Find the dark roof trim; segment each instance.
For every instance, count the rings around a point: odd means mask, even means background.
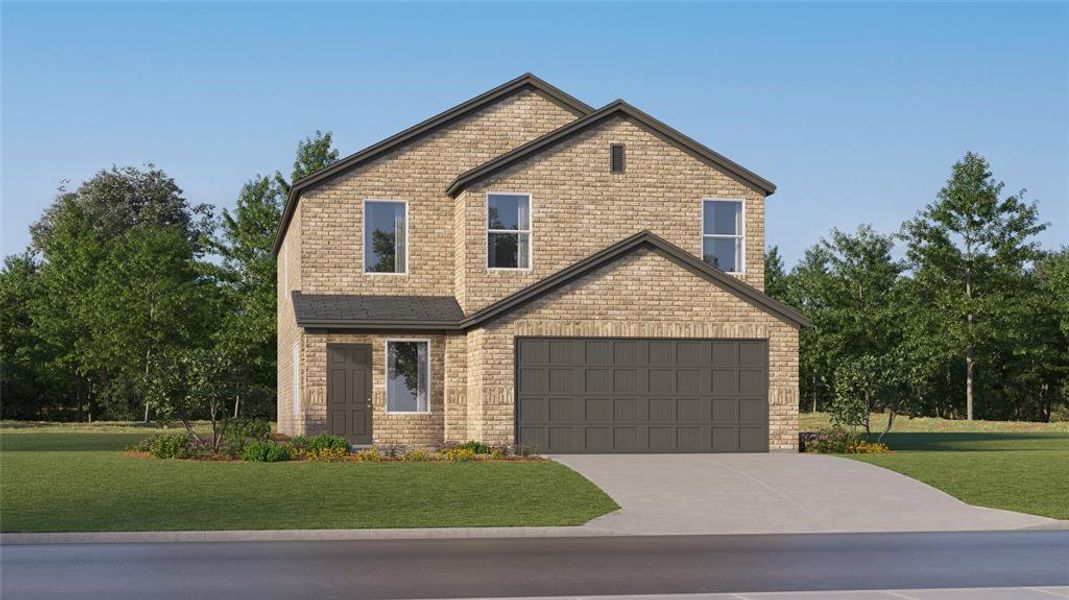
[[[809,320],[798,311],[769,297],[734,277],[707,264],[691,254],[649,231],[642,231],[582,260],[475,313],[460,322],[463,329],[483,324],[516,308],[521,305],[541,297],[578,278],[585,274],[643,246],[648,246],[680,265],[714,283],[718,284],[734,295],[798,327],[810,326]]]
[[[445,111],[345,158],[294,183],[286,203],[272,251],[277,255],[280,250],[284,234],[291,220],[301,193],[321,183],[382,155],[405,143],[427,134],[472,112],[519,91],[527,88],[537,90],[579,117],[594,111],[592,107],[530,73],[529,72]]]
[[[546,295],[590,272],[642,247],[649,247],[694,273],[720,286],[730,293],[799,328],[809,326],[809,320],[798,311],[769,297],[734,277],[705,263],[691,254],[649,231],[643,231],[610,246],[459,321],[416,321],[323,320],[303,319],[297,321],[299,326],[320,329],[373,331],[420,330],[459,331],[482,325],[523,305]]]
[[[777,188],[774,184],[726,157],[716,152],[622,100],[617,100],[571,123],[495,158],[458,176],[447,190],[448,195],[455,196],[470,184],[550,147],[574,134],[581,132],[612,116],[621,114],[648,128],[663,139],[702,160],[723,169],[736,178],[761,190],[766,196],[774,193]]]

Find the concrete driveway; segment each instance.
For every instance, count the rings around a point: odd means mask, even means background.
[[[552,457],[587,477],[614,498],[623,509],[589,522],[587,527],[623,534],[642,535],[768,533],[899,532],[990,530],[1060,527],[1066,522],[1019,513],[968,505],[936,489],[892,471],[845,458],[805,454],[654,454],[646,455],[556,455]]]

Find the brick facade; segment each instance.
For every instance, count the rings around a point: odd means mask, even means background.
[[[648,249],[635,251],[483,326],[460,332],[348,333],[301,329],[296,323],[290,293],[455,296],[467,315],[642,230],[648,230],[700,257],[702,198],[742,199],[745,205],[745,273],[738,278],[759,290],[763,288],[764,193],[678,148],[627,118],[611,118],[545,151],[473,184],[453,199],[444,192],[457,175],[528,141],[573,121],[578,115],[538,92],[524,89],[304,192],[279,249],[278,344],[278,419],[280,432],[313,434],[326,429],[326,365],[328,343],[367,343],[373,348],[373,426],[375,443],[433,445],[446,440],[513,441],[514,432],[513,360],[515,336],[654,337],[768,339],[770,352],[770,449],[787,450],[797,448],[797,328]],[[487,271],[486,266],[486,195],[488,191],[531,193],[533,264],[529,271]],[[364,275],[363,270],[363,200],[395,199],[408,201],[408,275]],[[385,410],[385,339],[428,339],[430,343],[430,410],[428,414],[388,414]],[[609,145],[626,144],[626,173],[609,173]],[[292,403],[293,377],[298,377],[300,403],[295,417]],[[293,346],[300,347],[298,373],[292,373]]]

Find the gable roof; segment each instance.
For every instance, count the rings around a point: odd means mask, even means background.
[[[610,246],[550,276],[520,290],[466,317],[462,315],[453,297],[427,298],[388,296],[304,296],[297,292],[293,293],[298,324],[304,327],[335,329],[385,330],[465,330],[479,326],[506,314],[636,250],[649,248],[762,310],[780,318],[797,327],[810,326],[809,320],[797,310],[773,299],[649,231],[642,231]],[[311,308],[329,303],[327,308]]]
[[[577,116],[585,115],[593,111],[592,107],[530,73],[518,77],[349,156],[294,183],[284,208],[273,248],[274,255],[279,253],[284,235],[292,218],[302,193],[332,178],[379,157],[401,145],[430,133],[475,111],[520,91],[529,89],[538,91]]]
[[[454,197],[467,186],[481,179],[551,147],[572,136],[588,129],[614,116],[624,116],[652,131],[661,138],[694,156],[726,171],[732,176],[759,189],[767,195],[773,194],[777,188],[774,184],[726,157],[716,152],[622,100],[617,100],[572,122],[480,165],[458,176],[447,189],[447,193]]]

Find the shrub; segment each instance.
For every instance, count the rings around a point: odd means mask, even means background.
[[[158,459],[179,459],[192,458],[207,453],[204,447],[194,444],[194,440],[187,434],[158,434],[140,441],[129,448],[131,451],[144,452]]]
[[[407,452],[401,456],[401,460],[408,462],[426,462],[432,460],[432,456],[426,449],[414,449]]]
[[[350,446],[349,442],[345,438],[338,436],[324,433],[314,436],[308,440],[308,450],[314,452],[327,449],[333,450],[336,449],[341,449],[348,453]]]
[[[438,455],[443,460],[454,462],[466,462],[476,460],[476,455],[475,451],[468,447],[459,446],[439,451]]]
[[[492,449],[489,445],[474,440],[470,440],[462,444],[457,445],[455,448],[469,450],[476,454],[490,454]]]
[[[373,447],[358,451],[354,456],[354,459],[359,462],[382,462],[383,458],[384,458],[381,452],[377,448]]]
[[[225,428],[222,433],[224,437],[248,440],[268,440],[271,435],[271,427],[269,422],[263,419],[234,418],[228,421]]]
[[[888,448],[885,444],[870,442],[857,433],[836,427],[819,431],[814,434],[807,434],[802,440],[805,452],[831,454],[867,454],[888,452]]]
[[[291,450],[302,451],[308,449],[309,442],[307,437],[300,435],[298,435],[291,438],[288,442]]]
[[[276,442],[268,440],[255,440],[246,444],[241,454],[242,460],[248,462],[282,462],[290,459],[290,454],[289,449],[286,445]]]

